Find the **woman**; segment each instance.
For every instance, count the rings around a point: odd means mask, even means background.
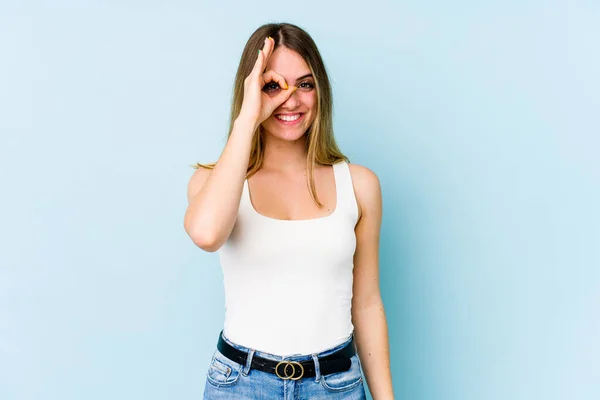
[[[244,49],[236,75],[228,141],[218,161],[209,165],[197,164],[188,186],[188,204],[184,224],[186,231],[196,245],[208,252],[219,251],[224,277],[226,308],[224,328],[220,333],[206,378],[204,399],[311,399],[315,398],[364,399],[363,371],[371,392],[376,400],[393,398],[389,360],[387,326],[378,284],[378,247],[382,208],[380,184],[376,175],[369,169],[349,162],[336,145],[333,134],[331,88],[324,64],[313,39],[295,24],[264,24],[252,34]]]

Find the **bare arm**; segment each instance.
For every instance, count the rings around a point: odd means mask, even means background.
[[[196,170],[190,179],[187,192],[188,204],[184,219],[184,228],[194,243],[205,251],[213,252],[219,249],[227,240],[235,224],[244,182],[248,168],[253,136],[260,123],[269,117],[274,110],[291,96],[297,87],[287,85],[283,77],[271,70],[264,72],[269,58],[274,49],[274,41],[265,37],[265,44],[258,54],[253,69],[244,81],[244,98],[240,113],[234,123],[226,145],[214,168],[210,170],[200,169]],[[272,81],[278,82],[283,89],[277,95],[271,96],[262,91],[263,86]]]
[[[188,184],[188,200],[189,204],[184,219],[184,228],[194,243],[206,251],[213,252],[219,249],[228,238],[236,221],[244,180],[246,176],[253,133],[257,125],[251,121],[237,119],[234,124],[233,130],[223,151],[213,170],[206,170],[201,168],[195,171]]]
[[[394,398],[391,377],[388,334],[386,317],[379,286],[379,241],[382,213],[382,198],[380,185],[378,177],[370,170],[355,164],[351,166],[352,176],[361,211],[361,217],[355,229],[357,244],[354,260],[354,278],[352,308],[352,319],[355,329],[355,334],[359,356],[362,364],[369,389],[375,400],[389,400]]]

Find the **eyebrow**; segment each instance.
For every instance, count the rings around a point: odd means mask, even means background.
[[[305,75],[304,75],[298,78],[297,78],[296,82],[300,81],[301,80],[309,77],[313,77],[314,76],[310,73]]]

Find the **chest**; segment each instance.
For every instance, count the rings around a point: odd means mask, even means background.
[[[294,176],[284,177],[273,174],[254,175],[245,182],[245,187],[249,200],[249,204],[256,213],[267,218],[290,221],[316,219],[325,217],[333,214],[338,204],[338,198],[335,171],[330,167],[315,172],[314,181],[314,194],[321,204],[317,204],[311,192],[310,182],[306,178],[306,174],[299,174]]]

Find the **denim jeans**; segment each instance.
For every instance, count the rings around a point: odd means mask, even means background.
[[[360,361],[357,354],[351,357],[351,368],[346,371],[333,373],[321,376],[317,357],[330,354],[344,347],[352,338],[347,339],[344,343],[317,354],[282,357],[248,348],[231,342],[225,335],[221,333],[225,341],[236,348],[248,353],[248,358],[245,365],[237,363],[227,358],[217,349],[213,354],[206,377],[204,396],[204,400],[221,399],[278,399],[285,400],[320,399],[361,400],[366,398]],[[249,368],[254,355],[279,361],[284,360],[295,361],[314,360],[316,368],[316,377],[303,377],[298,380],[282,379],[275,374]]]

